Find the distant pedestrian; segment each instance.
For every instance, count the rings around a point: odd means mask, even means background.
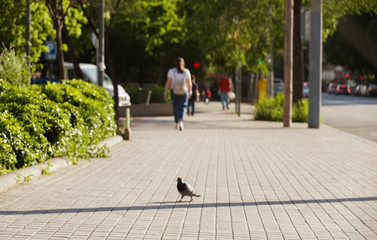
[[[205,91],[203,92],[203,96],[204,102],[208,104],[210,101],[212,95],[210,89],[207,87]]]
[[[198,101],[199,101],[199,95],[198,86],[196,82],[196,79],[194,75],[193,74],[191,78],[192,80],[192,94],[188,101],[187,115],[190,116],[194,116],[195,112],[195,102]]]
[[[229,96],[229,92],[232,91],[232,83],[231,79],[227,77],[223,77],[219,82],[219,89],[220,97],[222,105],[222,109],[225,110],[225,106],[228,110],[230,101]]]
[[[180,57],[176,59],[175,68],[171,68],[168,72],[164,92],[164,98],[167,99],[167,93],[170,88],[170,90],[173,108],[174,120],[176,124],[175,128],[183,132],[184,128],[183,121],[185,112],[188,102],[188,98],[190,98],[192,94],[191,74],[189,70],[185,68],[185,63],[183,58]]]

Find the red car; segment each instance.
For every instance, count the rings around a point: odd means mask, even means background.
[[[336,86],[335,93],[336,95],[340,94],[344,94],[349,95],[350,93],[350,88],[345,84],[339,84]]]
[[[368,86],[367,92],[368,96],[377,96],[377,84],[372,83],[371,82]]]

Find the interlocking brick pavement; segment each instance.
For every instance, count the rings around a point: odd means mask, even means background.
[[[198,112],[195,116],[186,118],[184,132],[176,131],[171,117],[161,117],[137,118],[132,121],[132,140],[119,143],[111,148],[110,158],[98,159],[59,169],[50,176],[43,176],[0,193],[0,239],[377,239],[377,144],[323,125],[318,129],[308,129],[306,124],[294,123],[291,128],[283,128],[280,122],[251,121],[252,106],[243,105],[240,118],[230,111],[222,111],[219,102],[212,102],[208,105],[201,103],[197,104]],[[176,186],[176,177],[180,177],[195,187],[202,196],[189,203],[186,196],[181,204],[176,202],[179,198]]]

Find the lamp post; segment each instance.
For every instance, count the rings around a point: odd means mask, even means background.
[[[236,112],[239,117],[241,114],[241,108],[242,90],[242,65],[240,61],[239,60],[236,72]]]
[[[322,0],[312,0],[311,7],[311,30],[310,53],[310,63],[309,82],[310,86],[309,97],[309,103],[308,126],[310,128],[319,128],[320,124],[320,117],[321,95],[321,86],[322,64]]]

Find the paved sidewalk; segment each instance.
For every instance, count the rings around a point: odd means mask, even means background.
[[[44,176],[0,193],[0,239],[305,239],[377,239],[377,144],[323,125],[318,129],[308,129],[306,124],[295,124],[290,128],[283,128],[281,123],[257,121],[251,121],[252,106],[243,105],[241,118],[229,111],[222,111],[219,102],[212,102],[208,105],[197,104],[198,112],[195,116],[186,118],[184,132],[174,130],[172,117],[141,118],[132,120],[132,140],[119,143],[111,148],[111,158],[94,160],[89,163],[83,162],[76,166],[69,166],[56,171],[50,176]],[[193,185],[201,196],[189,204],[187,196],[182,203],[176,203],[179,197],[176,187],[176,177],[180,177]]]

